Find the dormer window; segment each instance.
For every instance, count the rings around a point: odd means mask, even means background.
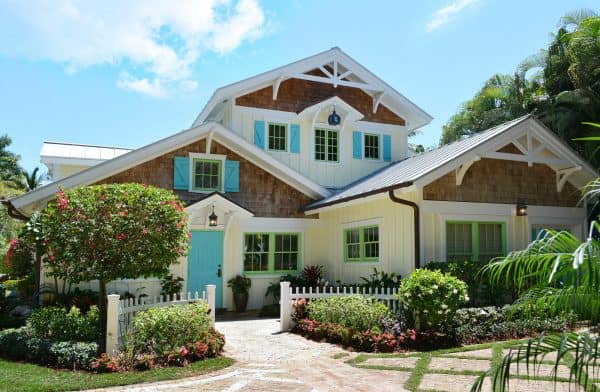
[[[364,144],[364,158],[369,159],[380,160],[380,136],[375,134],[365,134],[364,139],[365,143]]]
[[[287,151],[287,124],[269,123],[268,126],[268,149],[271,151]]]
[[[315,131],[315,149],[314,149],[316,161],[327,162],[339,162],[339,135],[337,130],[330,129],[316,128]]]

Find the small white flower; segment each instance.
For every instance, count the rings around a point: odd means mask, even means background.
[[[469,301],[470,299],[468,295],[465,295],[465,301]]]
[[[428,313],[428,310],[426,309],[422,311],[424,312],[422,313]]]
[[[456,290],[455,288],[453,291],[453,294],[457,294],[458,292],[457,288]]]
[[[440,310],[436,313],[440,314],[444,313]]]
[[[449,307],[445,304],[442,304],[441,307],[442,309],[446,309]]]
[[[433,294],[433,290],[430,289],[428,292],[429,294]]]
[[[436,284],[435,284],[431,287],[435,290],[439,289],[438,288],[438,285]]]

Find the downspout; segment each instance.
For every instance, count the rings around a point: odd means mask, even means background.
[[[418,269],[420,266],[420,213],[419,206],[414,202],[406,200],[399,198],[394,194],[394,190],[389,190],[388,194],[390,199],[394,202],[400,204],[411,207],[413,209],[414,231],[414,256],[415,254],[414,265],[415,269]]]
[[[29,220],[29,217],[26,216],[13,206],[10,200],[8,199],[2,199],[0,202],[5,205],[6,209],[7,207],[7,212],[9,216],[15,219],[20,220],[25,222]]]

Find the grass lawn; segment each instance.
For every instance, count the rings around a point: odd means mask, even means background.
[[[438,377],[445,377],[450,381],[453,375],[460,375],[479,376],[485,372],[477,369],[466,369],[459,371],[447,369],[430,369],[430,364],[434,358],[450,358],[454,361],[460,361],[461,359],[472,360],[487,360],[489,364],[497,364],[501,363],[503,356],[503,352],[512,347],[518,346],[523,340],[497,342],[424,352],[414,352],[398,354],[360,354],[346,363],[358,367],[370,369],[405,371],[410,372],[410,376],[402,387],[414,392],[421,391],[421,381],[426,374],[434,374]],[[414,367],[390,366],[385,366],[369,364],[368,360],[372,358],[417,358],[416,363]],[[468,352],[489,349],[490,354],[486,358],[478,357],[472,357]],[[547,376],[532,374],[534,380],[552,380]],[[513,377],[517,378],[526,378],[525,365],[521,364],[522,373]],[[572,355],[568,355],[565,359],[565,365],[570,365],[573,361]],[[544,358],[542,362],[547,365],[554,365],[553,361]],[[558,378],[563,382],[569,382],[568,378]]]
[[[167,380],[195,376],[225,368],[231,365],[235,361],[226,357],[219,357],[196,362],[187,367],[173,367],[140,372],[95,374],[91,373],[51,369],[33,364],[18,363],[0,359],[0,391],[58,391],[77,390],[106,387]]]

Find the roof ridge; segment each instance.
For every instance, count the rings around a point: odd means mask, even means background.
[[[79,143],[67,142],[47,141],[43,141],[43,144],[67,145],[76,146],[86,147],[103,148],[108,148],[124,150],[130,150],[128,151],[134,150],[134,148],[130,148],[113,146],[99,145],[89,144]]]

